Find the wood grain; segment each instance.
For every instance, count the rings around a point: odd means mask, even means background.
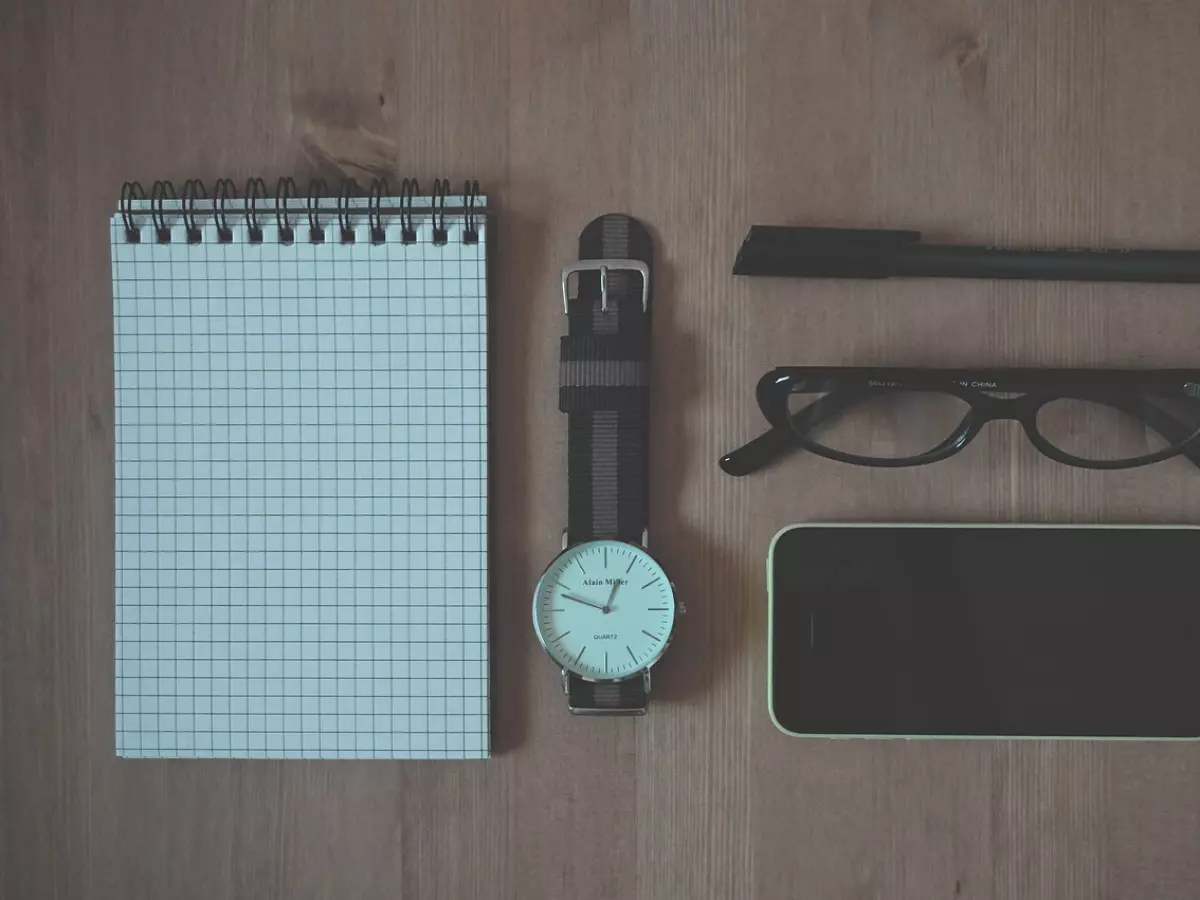
[[[867,471],[802,456],[746,480],[722,477],[714,460],[760,427],[750,388],[770,363],[1197,364],[1200,314],[1195,288],[990,283],[734,281],[728,269],[750,222],[913,226],[935,235],[1018,242],[1196,245],[1199,231],[1200,7],[1182,0],[911,0],[785,0],[414,2],[6,0],[0,4],[0,746],[0,900],[43,898],[632,897],[1192,898],[1200,894],[1200,751],[1190,745],[987,742],[806,742],[783,737],[766,716],[763,559],[770,535],[791,520],[1198,521],[1200,482],[1182,464],[1100,474],[1051,465],[1002,424],[962,455],[925,471]],[[495,201],[493,362],[495,758],[483,764],[118,761],[113,754],[113,543],[111,309],[106,222],[123,179],[310,174],[303,144],[309,126],[366,130],[394,143],[402,175],[479,177]],[[652,544],[674,574],[690,611],[656,676],[654,712],[641,722],[572,720],[528,625],[528,596],[542,564],[555,552],[564,515],[564,422],[556,409],[557,273],[589,218],[614,209],[641,217],[658,239]]]

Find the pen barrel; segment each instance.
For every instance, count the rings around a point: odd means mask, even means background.
[[[1022,280],[1047,280],[1179,283],[1200,283],[1200,251],[1187,251],[1074,249],[1011,249],[983,247],[922,245],[911,244],[897,250],[885,266],[892,276]]]
[[[921,244],[919,232],[881,229],[855,229],[752,225],[735,259],[734,274],[785,277],[877,279],[896,276],[995,279],[1102,281],[1156,283],[1200,283],[1200,250],[1028,248]]]

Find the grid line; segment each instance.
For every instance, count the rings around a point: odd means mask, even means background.
[[[418,243],[402,244],[398,221],[387,221],[385,243],[372,244],[365,216],[357,217],[354,243],[304,241],[281,245],[274,225],[262,220],[263,243],[250,243],[244,221],[229,219],[234,241],[220,244],[213,220],[201,221],[201,243],[189,244],[176,210],[167,209],[172,241],[158,244],[146,222],[141,243],[128,243],[119,213],[111,221],[114,310],[116,541],[116,742],[118,755],[130,757],[478,758],[488,756],[487,399],[486,221],[479,221],[479,243],[464,244],[462,219],[448,220],[449,243],[433,245],[431,223],[418,220]]]

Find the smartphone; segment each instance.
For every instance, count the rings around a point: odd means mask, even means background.
[[[768,706],[778,728],[797,736],[880,737],[981,737],[1197,739],[1200,733],[1200,529],[1189,527],[1094,526],[850,525],[813,524],[785,527],[772,541],[768,559],[769,613]]]

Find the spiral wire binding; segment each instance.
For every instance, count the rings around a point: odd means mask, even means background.
[[[432,197],[433,241],[434,245],[443,246],[448,242],[448,235],[445,225],[445,203],[449,185],[448,180],[440,179],[435,179]]]
[[[158,180],[153,184],[151,192],[151,216],[156,236],[156,242],[161,243],[169,243],[171,238],[171,231],[166,222],[163,206],[165,199],[177,200],[177,196],[173,184],[169,181]]]
[[[213,216],[219,243],[233,243],[233,233],[228,224],[226,213],[226,203],[232,197],[236,196],[236,187],[231,179],[223,178],[217,180],[214,186],[214,199]]]
[[[257,217],[257,201],[260,197],[266,199],[268,194],[265,182],[260,178],[252,177],[247,180],[245,216],[250,243],[261,243],[263,239],[263,233]]]
[[[373,179],[368,206],[368,219],[371,241],[375,244],[383,244],[386,238],[386,233],[382,221],[381,210],[382,198],[390,193],[390,187],[386,178]]]
[[[479,190],[479,184],[477,180],[465,180],[463,191],[465,210],[464,244],[478,244],[478,230],[476,218]]]
[[[320,199],[328,194],[328,187],[323,178],[313,178],[310,183],[307,205],[307,214],[309,222],[309,238],[311,243],[323,243],[325,239],[324,229],[318,216]]]
[[[294,232],[288,214],[288,201],[295,196],[296,185],[293,179],[289,177],[279,178],[277,183],[275,209],[280,241],[285,244],[291,244],[294,240]]]
[[[126,181],[122,186],[121,192],[120,211],[125,230],[126,241],[130,243],[139,243],[141,238],[140,228],[134,222],[133,200],[145,200],[146,196],[142,185],[137,181],[130,182]]]
[[[201,180],[190,179],[184,182],[182,193],[182,202],[181,211],[186,233],[186,239],[189,244],[201,243],[202,239],[202,233],[195,220],[195,203],[197,199],[207,199],[207,193]]]
[[[337,202],[337,215],[339,227],[340,239],[342,243],[353,243],[355,239],[355,232],[350,217],[351,212],[350,200],[359,193],[357,182],[352,179],[343,179]]]
[[[200,243],[205,239],[197,217],[212,215],[219,243],[231,243],[235,237],[228,220],[231,204],[238,200],[236,184],[226,177],[215,181],[210,208],[197,209],[197,202],[210,200],[202,179],[187,179],[178,195],[171,180],[154,181],[149,196],[149,214],[157,243],[170,243],[172,236],[168,216],[180,216],[188,243]],[[365,206],[371,243],[386,243],[385,215],[394,215],[399,219],[401,243],[409,244],[417,242],[416,215],[429,215],[434,245],[443,246],[448,243],[447,204],[450,188],[448,179],[435,179],[429,208],[417,210],[414,202],[421,190],[417,179],[403,178],[398,194],[393,195],[387,178],[373,178]],[[146,214],[145,208],[135,209],[135,203],[148,200],[141,183],[129,180],[122,185],[118,210],[127,242],[136,244],[142,240],[138,217]],[[294,178],[281,176],[276,183],[274,209],[280,242],[286,245],[295,242],[292,202],[299,196]],[[341,243],[355,242],[354,216],[362,214],[363,207],[352,204],[363,193],[354,179],[342,179],[336,201],[336,213]],[[242,211],[250,244],[263,242],[259,202],[270,199],[266,182],[260,177],[247,178]],[[479,182],[472,179],[463,183],[463,206],[451,211],[464,217],[463,244],[477,244],[484,211],[479,202]],[[308,220],[309,241],[320,244],[326,240],[325,227],[321,220],[321,200],[330,197],[324,178],[311,179],[303,212]],[[394,198],[400,202],[385,208],[384,200]],[[178,208],[166,209],[167,201],[178,202]]]
[[[402,182],[400,191],[401,207],[400,217],[401,227],[401,241],[406,244],[415,243],[417,239],[415,227],[413,221],[413,200],[420,190],[417,180],[405,178]]]

